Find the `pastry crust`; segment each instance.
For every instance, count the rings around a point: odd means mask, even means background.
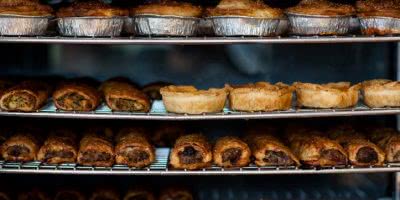
[[[155,129],[151,138],[153,144],[158,147],[173,147],[176,140],[176,139],[185,134],[185,130],[183,127],[173,123],[169,122],[170,123],[164,123],[160,124],[160,126]]]
[[[351,107],[356,105],[358,101],[359,95],[360,84],[352,85],[348,82],[342,82],[322,84],[303,83],[299,82],[296,82],[292,85],[296,88],[297,104],[298,107],[323,108],[346,108]]]
[[[0,96],[0,109],[7,111],[15,111],[30,112],[35,111],[41,108],[46,102],[49,96],[50,92],[50,87],[46,83],[38,81],[25,81],[12,87],[2,92]]]
[[[171,16],[192,17],[201,17],[202,15],[202,8],[199,6],[195,6],[189,3],[170,1],[165,1],[161,3],[156,3],[138,6],[138,7],[132,9],[130,13],[133,15],[158,15]]]
[[[69,6],[60,8],[57,12],[56,15],[58,18],[69,17],[111,17],[128,16],[129,14],[127,10],[111,6],[111,5],[103,3],[100,1],[83,1],[78,2],[78,1],[73,3]]]
[[[348,135],[348,137],[344,138],[342,137],[341,141],[338,141],[343,144],[343,146],[346,151],[347,152],[350,164],[354,165],[355,166],[378,166],[383,165],[383,164],[385,160],[385,153],[376,145],[370,142],[364,138],[356,135]]]
[[[114,148],[111,140],[103,136],[98,135],[94,133],[89,132],[82,138],[80,142],[80,146],[77,159],[78,164],[87,166],[104,167],[111,167],[114,163]]]
[[[56,194],[55,195],[54,200],[68,200],[66,199],[73,200],[87,200],[82,192],[75,189],[61,189],[63,190],[58,190]]]
[[[249,134],[245,139],[248,143],[251,148],[252,154],[255,159],[255,164],[260,167],[269,166],[301,166],[299,161],[289,148],[284,145],[278,138],[270,134],[260,132],[258,133]]]
[[[289,13],[298,14],[308,15],[312,15],[333,16],[331,17],[338,16],[350,16],[355,14],[355,8],[351,5],[335,3],[327,0],[303,0],[297,5],[293,7],[287,9],[288,14]]]
[[[400,134],[395,129],[389,128],[374,128],[369,134],[369,139],[380,147],[385,153],[386,157],[386,161],[389,163],[399,163],[400,161]]]
[[[130,188],[124,197],[123,200],[132,200],[136,199],[149,200],[155,200],[155,198],[154,194],[150,191],[146,189],[142,188],[132,188],[131,190]]]
[[[207,90],[198,90],[192,86],[171,86],[160,88],[160,92],[162,96],[165,107],[168,112],[178,113],[197,114],[205,113],[220,112],[224,108],[227,95],[227,91],[225,88],[219,89],[212,88]]]
[[[105,101],[110,108],[114,111],[118,111],[141,112],[146,112],[150,111],[151,106],[150,101],[147,95],[143,92],[138,89],[132,84],[128,82],[114,79],[104,82],[100,88],[103,93]]]
[[[392,0],[360,0],[356,2],[357,16],[360,17],[387,17],[400,18],[400,4],[398,1]]]
[[[382,79],[376,79],[374,80],[366,81],[362,83],[362,91],[364,103],[368,106],[372,108],[391,107],[400,107],[400,81],[393,81]]]
[[[54,92],[53,95],[53,101],[57,109],[69,111],[92,111],[96,109],[100,103],[101,99],[101,96],[97,89],[87,84],[73,81],[61,84]]]
[[[251,151],[248,145],[243,141],[237,137],[229,136],[225,136],[227,137],[222,137],[217,140],[214,146],[213,153],[214,164],[218,166],[226,168],[237,167],[243,167],[247,166],[250,162]]]
[[[90,200],[104,199],[111,200],[120,200],[120,197],[118,191],[112,188],[104,187],[103,187],[95,190],[89,199]]]
[[[161,94],[160,93],[160,89],[163,87],[167,86],[172,85],[172,84],[165,82],[153,82],[155,83],[150,83],[144,86],[143,85],[142,91],[148,95],[152,100],[161,100],[162,98]]]
[[[272,8],[268,6],[260,1],[242,0],[222,0],[215,8],[211,8],[207,10],[207,16],[239,16],[250,17],[275,19],[284,17],[283,10],[276,8]]]
[[[0,0],[0,15],[13,15],[34,16],[52,16],[53,14],[53,10],[50,6],[41,4],[40,1],[36,0]]]
[[[184,188],[178,187],[168,187],[170,188],[163,189],[160,194],[159,200],[169,200],[173,199],[186,200],[192,200],[194,199],[193,196],[189,190]]]
[[[180,169],[186,169],[190,170],[201,169],[210,166],[212,159],[212,147],[208,142],[205,136],[201,134],[188,134],[190,135],[185,135],[178,138],[171,152],[170,157],[170,163],[173,168]]]
[[[232,110],[245,111],[266,111],[287,110],[291,108],[292,100],[293,87],[287,85],[282,83],[271,84],[266,82],[258,82],[254,84],[239,85],[235,86],[226,85],[227,88],[229,88],[229,105]]]
[[[12,161],[25,162],[32,161],[36,160],[38,149],[39,151],[41,141],[35,136],[34,135],[29,133],[22,132],[16,134],[12,136],[3,143],[2,148],[2,154],[3,158],[7,161]]]
[[[125,128],[120,131],[117,137],[115,150],[116,160],[116,164],[124,165],[128,165],[130,167],[140,168],[147,167],[155,161],[155,148],[151,145],[146,136],[144,132],[139,129],[133,128]]]
[[[77,148],[77,135],[69,130],[59,130],[52,133],[46,140],[40,149],[37,156],[39,160],[45,163],[52,164],[71,163],[75,163],[77,156],[78,152]]]

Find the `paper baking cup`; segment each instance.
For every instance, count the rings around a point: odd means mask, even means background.
[[[215,34],[219,36],[272,36],[276,35],[277,28],[280,20],[278,19],[255,18],[251,17],[235,16],[219,16],[215,17],[211,17],[207,18],[212,21]]]
[[[0,15],[0,35],[13,36],[30,36],[43,35],[46,33],[49,23],[49,22],[52,17],[50,16],[30,16],[8,15]]]
[[[339,16],[335,17],[329,16],[311,15],[307,15],[290,13],[286,13],[289,19],[290,25],[290,30],[291,34],[300,35],[341,35],[349,33],[351,16]]]
[[[64,18],[58,18],[58,28],[61,35],[66,36],[72,36],[93,37],[102,37],[119,36],[121,33],[124,21],[124,17],[112,17],[114,18],[106,17],[68,17]]]
[[[361,29],[362,34],[367,35],[395,35],[400,34],[400,19],[396,18],[386,17],[359,17]]]
[[[197,30],[199,19],[192,17],[169,16],[151,15],[137,15],[134,19],[137,32],[137,34],[142,35],[166,36],[191,36],[195,35]]]
[[[289,20],[285,18],[286,19],[280,19],[279,22],[276,32],[276,35],[283,35],[287,34],[289,27]]]
[[[135,35],[136,33],[136,31],[134,22],[134,18],[130,17],[128,17],[124,19],[123,27],[122,32],[123,34],[130,35]]]

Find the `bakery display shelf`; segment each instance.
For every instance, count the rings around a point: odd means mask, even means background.
[[[195,115],[169,113],[166,111],[162,101],[155,101],[152,103],[152,107],[149,113],[123,112],[112,112],[104,103],[94,111],[86,112],[70,112],[58,110],[51,101],[41,109],[35,112],[12,112],[0,111],[0,116],[30,117],[65,118],[77,118],[100,119],[122,119],[145,120],[214,120],[237,119],[257,119],[292,118],[301,118],[322,117],[345,116],[383,115],[400,114],[400,108],[386,108],[372,109],[360,103],[355,108],[341,109],[298,109],[293,106],[292,109],[285,111],[263,112],[239,112],[233,111],[226,107],[224,108],[223,112],[217,113],[211,113]]]
[[[76,164],[70,164],[50,165],[42,163],[38,161],[24,163],[16,162],[10,162],[0,161],[0,174],[4,173],[19,174],[66,174],[77,175],[81,174],[94,175],[243,175],[294,174],[325,174],[348,173],[371,173],[394,172],[400,172],[400,164],[387,164],[383,166],[375,167],[371,166],[367,167],[341,166],[335,167],[313,168],[285,167],[258,167],[254,165],[240,168],[226,169],[215,166],[198,170],[184,170],[172,169],[168,166],[169,148],[156,148],[156,161],[149,167],[141,169],[129,168],[128,166],[120,165],[115,165],[112,167],[100,167],[80,166]]]
[[[91,37],[73,37],[51,36],[38,36],[34,37],[16,36],[11,37],[9,36],[0,36],[0,43],[39,43],[70,44],[189,44],[197,45],[206,44],[240,44],[263,43],[341,43],[370,42],[396,42],[400,41],[400,36],[368,36],[350,35],[348,36],[296,36],[280,37],[282,36],[274,37],[150,37],[107,37],[103,38]]]

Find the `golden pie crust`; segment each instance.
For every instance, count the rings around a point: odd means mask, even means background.
[[[281,18],[284,16],[282,10],[277,8],[272,8],[261,2],[257,2],[249,0],[222,0],[215,8],[211,8],[206,11],[207,16],[243,16],[247,17],[268,18]]]
[[[172,85],[161,88],[160,91],[165,107],[168,112],[179,113],[196,114],[218,112],[222,111],[224,107],[226,99],[228,94],[227,89],[223,88],[219,89],[213,88],[206,90],[199,90],[192,86],[174,86]]]
[[[112,6],[108,4],[103,3],[99,1],[89,1],[85,2],[75,2],[70,5],[71,6],[60,8],[56,14],[56,16],[60,18],[65,17],[86,17],[90,16],[97,17],[108,17],[127,16],[130,14],[127,10]]]
[[[53,14],[53,10],[50,6],[41,4],[40,1],[36,0],[0,0],[0,15],[13,15],[34,16],[52,16]]]
[[[235,86],[225,85],[229,90],[229,102],[231,110],[246,111],[266,111],[287,110],[291,108],[292,99],[293,87],[282,83],[271,84],[267,82],[258,82],[254,84],[237,85]]]
[[[400,81],[394,81],[382,79],[376,79],[374,80],[364,81],[362,84],[362,91],[364,103],[368,106],[372,108],[391,107],[400,107]]]
[[[202,8],[199,6],[195,6],[189,3],[178,2],[170,1],[172,2],[155,3],[146,5],[142,5],[135,8],[134,8],[130,11],[131,15],[160,15],[171,16],[192,17],[201,17],[202,15]]]
[[[352,86],[350,82],[342,82],[322,84],[305,83],[297,82],[292,85],[296,88],[297,104],[298,107],[321,108],[346,108],[351,107],[356,105],[358,101],[359,95],[360,83]]]
[[[297,5],[293,7],[287,9],[287,12],[290,13],[300,14],[307,15],[312,15],[333,16],[347,16],[354,15],[355,13],[355,9],[353,6],[344,4],[334,3],[327,0],[303,0]]]
[[[396,1],[392,0],[365,0],[361,1],[357,1],[356,3],[357,15],[360,17],[387,17],[400,18],[400,3]]]

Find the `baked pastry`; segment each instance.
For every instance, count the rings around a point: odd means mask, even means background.
[[[342,82],[322,84],[304,83],[296,82],[293,84],[296,89],[297,103],[297,107],[322,108],[346,108],[351,107],[356,105],[358,101],[360,85],[359,84],[351,86],[350,82]]]
[[[249,165],[250,161],[251,152],[249,146],[245,142],[240,139],[236,137],[230,136],[225,136],[227,137],[222,137],[217,140],[214,146],[213,151],[213,157],[214,163],[218,166],[227,168],[234,167],[244,167]]]
[[[138,89],[132,84],[128,82],[115,79],[111,79],[103,83],[100,89],[103,92],[104,98],[108,106],[114,111],[147,112],[149,111],[151,106],[150,101],[147,95]]]
[[[400,2],[399,2],[395,0],[364,0],[356,2],[357,16],[362,17],[385,17],[400,18]]]
[[[159,200],[172,200],[170,199],[177,200],[192,200],[194,199],[192,193],[187,189],[180,187],[168,187],[170,188],[166,188],[161,191],[160,194]]]
[[[152,82],[154,83],[150,83],[144,86],[143,85],[142,91],[146,93],[152,100],[161,100],[162,98],[161,94],[160,93],[160,89],[163,87],[167,86],[172,85],[172,84],[165,82]]]
[[[116,164],[124,165],[128,165],[130,167],[142,168],[148,166],[155,161],[155,149],[149,141],[145,134],[145,132],[140,129],[136,128],[125,128],[120,131],[117,136],[116,142],[115,153]]]
[[[4,91],[0,95],[0,109],[7,111],[15,111],[30,112],[35,111],[41,108],[46,102],[49,96],[51,90],[50,86],[43,82],[37,81],[24,81]]]
[[[112,141],[108,138],[97,134],[92,132],[87,132],[83,137],[80,142],[80,146],[77,159],[78,164],[87,166],[104,167],[111,167],[114,163],[114,147]]]
[[[183,127],[173,123],[169,122],[170,123],[161,123],[154,131],[151,138],[153,144],[158,147],[173,147],[174,143],[175,143],[176,139],[185,134],[185,130]]]
[[[52,16],[53,14],[53,10],[50,6],[41,4],[39,0],[25,0],[27,1],[21,0],[1,0],[0,3],[0,14],[3,15],[7,15],[38,16]]]
[[[133,188],[129,189],[127,193],[125,195],[123,199],[124,200],[137,200],[135,199],[142,200],[154,200],[156,199],[153,193],[150,191],[144,188],[136,187],[138,188]]]
[[[32,190],[20,193],[17,196],[17,200],[33,200],[31,199],[40,200],[49,200],[51,199],[48,194],[36,188],[32,189]]]
[[[198,6],[195,6],[189,3],[172,1],[164,1],[160,3],[155,3],[144,5],[139,6],[132,9],[131,12],[134,15],[155,15],[170,16],[191,17],[201,17],[202,15],[202,8]]]
[[[174,86],[172,85],[161,88],[160,91],[165,107],[168,112],[179,113],[196,114],[218,112],[222,111],[224,107],[227,95],[227,91],[225,88],[217,89],[213,88],[206,90],[198,90],[192,86]]]
[[[223,0],[214,8],[207,9],[206,15],[209,16],[235,16],[235,17],[239,16],[246,17],[267,18],[271,18],[278,19],[284,17],[282,10],[277,8],[272,8],[268,6],[260,1],[242,0]]]
[[[96,109],[100,103],[101,99],[101,96],[97,89],[88,84],[74,80],[62,83],[54,92],[53,95],[53,101],[57,109],[69,111],[91,111]]]
[[[291,108],[293,88],[292,87],[282,83],[272,84],[265,82],[260,82],[253,84],[240,85],[232,86],[228,85],[225,87],[229,88],[229,104],[232,110],[245,111],[268,111],[283,110],[287,110]]]
[[[57,12],[56,15],[58,18],[69,17],[109,17],[128,16],[129,14],[127,10],[112,6],[103,2],[94,0],[95,1],[78,1],[73,3],[69,6],[60,8]]]
[[[80,191],[79,190],[66,188],[67,189],[62,189],[57,191],[54,197],[54,200],[86,200],[86,198],[84,194]]]
[[[307,15],[338,16],[350,16],[355,14],[355,9],[353,6],[346,4],[341,4],[337,3],[327,0],[303,0],[297,5],[293,7],[287,8],[287,12],[291,13]]]
[[[376,165],[378,166],[383,164],[385,160],[385,153],[376,145],[370,142],[366,139],[361,136],[353,135],[349,135],[345,138],[341,136],[341,141],[337,141],[342,144],[348,155],[348,157],[350,164],[357,166],[367,166]]]
[[[396,163],[400,162],[400,134],[395,130],[391,128],[377,128],[370,131],[369,135],[369,139],[380,147],[385,153],[386,157],[386,161],[389,163]]]
[[[260,167],[269,166],[299,166],[300,162],[299,161],[289,148],[284,145],[278,138],[270,134],[261,132],[257,133],[250,134],[246,136],[245,141],[247,141],[251,149],[252,154],[255,159],[255,164]]]
[[[53,164],[68,163],[75,163],[77,156],[78,152],[77,135],[71,131],[66,129],[62,129],[52,133],[45,141],[38,153],[37,159],[45,163]]]
[[[170,154],[170,162],[171,166],[177,169],[185,169],[192,170],[204,168],[210,166],[212,159],[212,149],[205,136],[200,134],[188,134],[190,135],[185,135],[178,138]]]
[[[362,89],[361,89],[363,96],[364,103],[368,106],[372,108],[391,107],[400,107],[400,82],[396,81],[392,81],[383,79],[376,79],[374,80],[366,81],[362,83]]]
[[[34,134],[24,132],[20,132],[12,136],[3,143],[2,148],[2,157],[7,161],[15,161],[24,162],[33,161],[37,159],[37,153],[40,147],[41,141],[38,137],[33,135]]]
[[[107,187],[100,187],[102,188],[98,188],[94,191],[89,199],[90,200],[120,200],[120,195],[118,191],[113,188]]]

